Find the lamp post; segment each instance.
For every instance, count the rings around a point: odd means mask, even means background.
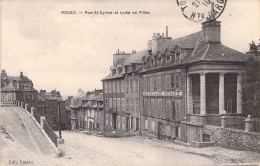
[[[59,118],[59,138],[62,138],[61,133],[61,112],[60,105],[61,99],[58,99],[58,112],[59,116],[58,114]]]

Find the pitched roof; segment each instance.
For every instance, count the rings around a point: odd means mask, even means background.
[[[68,107],[73,108],[78,108],[82,106],[82,101],[81,100],[77,98],[73,98],[71,101],[70,106]]]
[[[132,54],[125,60],[125,63],[142,63],[142,60],[143,56],[148,56],[149,55],[149,51],[147,50],[142,50],[144,51],[140,51]]]
[[[181,37],[170,40],[172,41],[166,42],[158,48],[156,52],[159,51],[162,53],[164,53],[166,49],[172,50],[173,49],[177,46],[181,47],[179,48],[187,49],[191,49],[195,48],[196,45],[198,41],[201,37],[202,32],[201,31],[194,33]]]
[[[204,44],[201,44],[199,48],[192,53],[192,55],[187,58],[186,63],[191,63],[201,61],[213,61],[222,62],[220,61],[227,62],[243,62],[245,61],[250,57],[245,54],[233,49],[223,45],[219,43],[208,43]]]
[[[18,89],[14,87],[13,83],[11,81],[9,84],[1,88],[1,91],[17,91]]]
[[[112,77],[111,73],[109,74],[103,79],[102,78],[102,82],[104,80],[108,80],[110,79],[121,78],[125,76],[123,74],[113,75]]]

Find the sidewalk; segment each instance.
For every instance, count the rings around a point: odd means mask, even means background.
[[[39,150],[39,152],[45,155],[54,154],[55,152],[54,148],[52,146],[45,136],[43,134],[41,131],[41,130],[35,123],[31,117],[23,110],[17,107],[14,107],[15,110],[21,115],[26,127],[28,127],[27,128],[36,144]]]
[[[167,149],[178,151],[191,154],[194,154],[210,158],[215,160],[220,164],[249,164],[260,164],[260,154],[255,152],[247,151],[242,151],[230,149],[226,149],[221,147],[210,147],[198,148],[187,146],[180,145],[176,143],[173,143],[154,139],[150,139],[140,136],[133,136],[135,137],[129,138],[125,138],[127,141],[127,139],[131,139],[132,140],[133,138],[138,142],[142,142],[151,146]]]

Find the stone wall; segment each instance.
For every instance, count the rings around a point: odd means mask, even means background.
[[[226,128],[222,128],[217,126],[210,125],[206,125],[204,128],[204,130],[210,131],[212,136],[214,136],[216,146],[221,146],[221,147],[234,149],[241,150],[247,150],[251,151],[260,152],[260,133],[247,132],[240,130]]]

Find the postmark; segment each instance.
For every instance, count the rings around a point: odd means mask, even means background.
[[[181,10],[184,17],[192,21],[200,23],[205,22],[211,21],[217,19],[223,12],[225,8],[227,1],[228,0],[177,0],[177,4]]]

